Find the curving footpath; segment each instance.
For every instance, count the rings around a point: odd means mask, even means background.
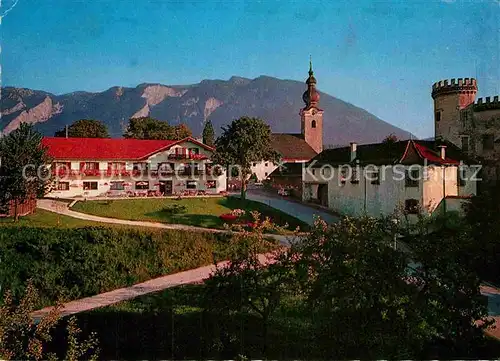
[[[231,231],[218,229],[214,229],[178,224],[169,224],[156,222],[142,221],[136,221],[119,219],[97,216],[71,210],[66,203],[59,201],[44,199],[39,199],[37,202],[37,207],[41,209],[67,216],[78,219],[102,223],[115,224],[130,226],[146,227],[163,229],[180,230],[200,232],[226,233]],[[298,236],[288,235],[265,234],[265,238],[271,238],[279,241],[283,245],[290,246],[290,242],[298,239]]]
[[[151,280],[128,287],[118,289],[97,295],[65,303],[60,313],[62,317],[91,310],[108,306],[144,295],[187,284],[199,283],[210,277],[210,276],[216,269],[216,265],[211,265],[156,278]],[[32,315],[36,323],[53,309],[53,307],[46,307],[46,308],[33,312]],[[273,262],[273,253],[259,255],[259,259],[262,264],[269,264]],[[227,261],[217,263],[217,268],[226,265]]]

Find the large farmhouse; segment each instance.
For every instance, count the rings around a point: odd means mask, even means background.
[[[226,178],[223,169],[212,164],[210,158],[214,149],[192,138],[187,138],[179,141],[167,140],[107,139],[99,138],[68,138],[46,137],[42,141],[53,161],[51,168],[56,180],[54,188],[47,197],[88,197],[122,195],[145,196],[151,195],[216,194],[226,190]]]

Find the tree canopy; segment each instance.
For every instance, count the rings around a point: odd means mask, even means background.
[[[421,220],[414,228],[407,225],[396,225],[388,218],[345,218],[335,224],[327,224],[319,219],[309,234],[275,256],[274,262],[266,267],[259,263],[255,248],[247,247],[235,256],[207,282],[211,306],[222,312],[243,312],[257,314],[261,320],[265,347],[267,329],[275,314],[286,310],[286,314],[281,313],[281,324],[300,322],[298,327],[302,340],[313,343],[313,349],[326,359],[399,359],[467,357],[474,358],[476,352],[487,342],[482,330],[488,325],[487,303],[480,293],[480,279],[461,258],[468,247],[467,236],[460,236],[461,229],[446,226],[449,222]],[[398,235],[403,237],[404,247],[394,247],[394,240]],[[241,242],[248,242],[247,236]]]
[[[7,207],[9,202],[13,202],[16,210],[15,218],[16,222],[18,218],[17,210],[17,206],[31,198],[44,195],[51,184],[51,180],[50,173],[46,167],[50,160],[46,150],[41,143],[42,139],[42,135],[38,132],[34,130],[33,126],[26,123],[22,123],[19,128],[0,139],[0,156],[1,160],[0,169],[0,195],[2,195],[0,201],[3,208]]]
[[[272,148],[271,137],[271,128],[262,120],[258,118],[242,117],[232,122],[229,126],[222,128],[222,133],[215,143],[216,149],[212,158],[215,163],[227,166],[236,166],[240,168],[239,174],[242,182],[241,196],[244,200],[246,193],[246,187],[251,170],[252,163],[264,161],[279,162],[281,156]]]
[[[215,144],[215,132],[211,121],[207,120],[204,127],[202,135],[203,139],[203,143],[209,146],[214,146]]]
[[[149,117],[143,117],[139,118],[131,118],[124,134],[125,138],[143,139],[166,140],[180,140],[193,135],[191,131],[186,124],[181,124],[174,126],[169,125],[167,121],[162,121]]]
[[[107,128],[105,124],[99,120],[89,119],[82,119],[76,121],[68,127],[68,136],[71,137],[97,138],[109,138],[110,136]],[[63,129],[55,132],[55,137],[66,137],[66,129]]]
[[[390,144],[398,142],[399,139],[397,137],[394,133],[391,133],[382,140],[382,143],[388,143]]]

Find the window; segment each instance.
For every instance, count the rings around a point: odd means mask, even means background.
[[[408,214],[418,214],[419,212],[419,203],[417,199],[409,199],[405,200],[405,212]]]
[[[124,182],[122,181],[115,181],[110,183],[110,190],[124,190]]]
[[[380,181],[379,170],[377,169],[373,170],[372,169],[370,176],[371,184],[375,185],[379,185],[380,183]]]
[[[469,137],[467,136],[463,136],[461,139],[461,147],[462,151],[467,152],[469,151]]]
[[[159,163],[158,166],[158,173],[159,171],[161,175],[170,174],[174,173],[175,169],[175,167],[174,163]]]
[[[352,184],[358,184],[359,182],[358,169],[354,168],[352,168],[351,181]]]
[[[492,134],[484,134],[482,138],[483,144],[483,150],[493,150],[494,148],[494,135]]]
[[[460,187],[464,187],[466,184],[466,178],[467,174],[466,169],[465,167],[458,167],[457,172],[458,184]]]
[[[346,168],[342,168],[340,174],[340,180],[341,184],[345,184],[346,183],[347,175],[347,170]]]
[[[135,189],[140,190],[145,190],[149,189],[149,182],[147,181],[139,181],[135,183]]]
[[[316,121],[314,120],[312,120],[311,124],[311,128],[316,128]]]
[[[98,170],[99,168],[99,163],[97,162],[86,162],[85,165],[85,169],[88,170]]]
[[[216,181],[207,181],[206,186],[207,189],[215,189],[216,187]]]
[[[189,152],[190,154],[194,154],[198,155],[199,153],[199,148],[189,148]]]
[[[419,181],[419,173],[420,175],[419,169],[407,169],[405,173],[405,187],[418,187]]]
[[[86,190],[97,190],[98,188],[98,183],[94,181],[92,182],[83,182],[83,189]]]
[[[268,163],[266,161],[265,166],[266,167],[268,167]]]
[[[267,177],[268,176],[268,172],[265,172],[265,176]]]
[[[148,163],[133,163],[133,170],[136,171],[146,171],[148,167]]]
[[[69,182],[58,182],[57,186],[57,190],[61,191],[65,191],[69,190]]]
[[[253,167],[256,167],[257,163],[254,162],[253,165]]]
[[[125,163],[123,162],[109,162],[108,165],[108,170],[125,170]]]
[[[435,121],[438,122],[441,120],[441,113],[442,112],[438,111],[436,112],[435,113]]]
[[[312,169],[312,175],[315,175],[315,169]]]
[[[196,181],[187,181],[186,184],[186,189],[196,189],[197,187]]]

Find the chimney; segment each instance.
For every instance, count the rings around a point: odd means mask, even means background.
[[[357,156],[357,143],[353,142],[351,142],[350,145],[350,160],[351,162],[355,160]]]
[[[446,145],[441,145],[437,147],[441,148],[440,149],[440,156],[442,160],[443,158],[443,161],[446,157]]]
[[[66,125],[65,128],[65,137],[68,138],[68,125]]]

